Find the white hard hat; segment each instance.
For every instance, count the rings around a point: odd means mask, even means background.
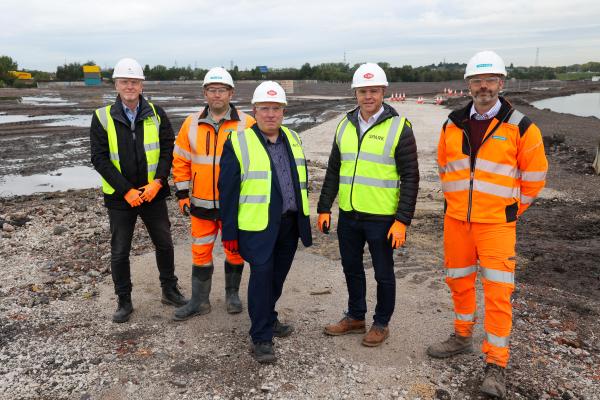
[[[204,78],[203,87],[204,87],[212,83],[219,83],[227,85],[234,88],[234,85],[232,77],[227,70],[221,67],[214,67],[208,71]]]
[[[273,102],[282,104],[287,105],[286,95],[284,90],[277,82],[271,81],[265,81],[258,85],[255,90],[252,98],[251,103],[254,104],[261,102]]]
[[[124,58],[119,60],[114,69],[113,73],[112,78],[120,78],[139,79],[143,80],[145,79],[141,65],[135,60],[131,58]]]
[[[467,64],[464,76],[465,79],[472,76],[482,74],[498,74],[506,76],[507,74],[504,62],[499,55],[492,51],[482,51],[477,53],[471,58]]]
[[[374,63],[364,63],[354,72],[351,88],[355,88],[373,86],[388,86],[388,83],[386,75],[383,69],[378,65]]]

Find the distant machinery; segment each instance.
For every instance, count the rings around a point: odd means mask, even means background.
[[[27,72],[17,71],[9,71],[9,73],[17,79],[20,80],[30,80],[33,78],[32,77],[31,73]]]

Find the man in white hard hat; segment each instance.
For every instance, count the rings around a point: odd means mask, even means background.
[[[484,328],[486,332],[481,351],[486,355],[485,377],[481,387],[482,393],[501,398],[506,395],[505,372],[509,359],[509,338],[512,325],[511,295],[514,288],[516,225],[517,219],[527,209],[544,186],[547,164],[540,130],[530,119],[518,111],[500,95],[507,74],[503,60],[493,51],[483,51],[474,55],[467,64],[465,76],[473,100],[467,106],[451,113],[442,128],[438,148],[438,164],[445,200],[444,241],[446,281],[451,291],[455,310],[454,333],[445,341],[431,345],[426,351],[431,357],[442,358],[472,351],[472,338],[476,317],[476,296],[475,283],[478,271],[483,284],[485,305]]]
[[[221,221],[219,215],[219,194],[217,183],[220,171],[219,164],[223,146],[229,134],[234,131],[242,131],[255,123],[254,118],[236,109],[231,102],[234,95],[234,83],[232,77],[224,68],[216,67],[209,70],[204,78],[203,93],[207,104],[202,110],[188,116],[180,129],[174,148],[173,175],[177,196],[182,214],[191,216],[192,254],[192,296],[188,303],[174,312],[174,319],[180,321],[210,312],[211,308],[209,298],[214,267],[212,254],[215,240],[221,227]],[[225,249],[225,296],[227,312],[233,314],[242,312],[242,306],[238,293],[244,265],[244,261],[239,254]]]
[[[165,197],[171,195],[167,181],[171,168],[174,134],[164,110],[146,100],[142,95],[144,76],[140,63],[130,58],[123,58],[114,68],[113,77],[118,95],[114,104],[97,109],[93,115],[90,135],[92,163],[102,178],[105,205],[108,210],[111,234],[111,264],[112,276],[119,305],[113,316],[113,322],[126,322],[133,311],[131,296],[132,286],[130,274],[129,255],[137,217],[142,219],[154,245],[162,290],[162,303],[170,305],[181,306],[187,302],[177,287],[177,278],[174,273],[174,252]]]
[[[279,321],[275,308],[294,257],[300,238],[306,247],[312,245],[307,190],[308,176],[305,157],[298,134],[282,125],[284,109],[287,104],[285,92],[277,82],[268,81],[260,84],[254,92],[252,101],[256,124],[242,131],[232,132],[223,149],[219,187],[221,203],[220,213],[223,223],[222,238],[224,247],[232,252],[238,252],[250,265],[250,275],[248,289],[248,309],[251,321],[250,335],[253,343],[253,356],[259,363],[270,363],[276,359],[273,349],[272,336],[285,337],[292,333],[293,327]]]
[[[352,83],[358,106],[347,114],[338,124],[317,209],[319,214],[317,228],[325,234],[331,229],[331,207],[337,195],[339,202],[338,242],[348,291],[348,307],[344,317],[337,323],[325,326],[324,333],[335,336],[356,333],[365,333],[366,295],[366,281],[363,260],[363,247],[368,243],[377,284],[377,302],[371,328],[361,341],[364,346],[373,347],[381,345],[389,335],[389,323],[394,310],[396,285],[394,270],[393,250],[405,244],[406,228],[410,225],[414,213],[419,183],[419,176],[416,144],[411,124],[406,118],[400,117],[394,108],[383,102],[388,82],[384,71],[378,64],[367,63],[360,66],[354,74]]]

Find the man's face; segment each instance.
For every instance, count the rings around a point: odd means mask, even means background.
[[[254,110],[255,118],[260,129],[265,133],[274,133],[278,131],[282,123],[283,119],[285,106],[282,104],[274,102],[263,102],[254,104]]]
[[[367,87],[356,88],[355,92],[358,104],[362,113],[364,114],[371,115],[375,114],[381,107],[384,99],[385,88],[380,86],[371,86]]]
[[[205,86],[203,90],[204,96],[211,110],[222,110],[226,108],[230,102],[233,96],[233,89],[227,85],[219,84],[210,84]]]
[[[504,83],[504,77],[496,74],[480,74],[468,78],[467,80],[469,89],[474,102],[475,106],[481,106],[485,107],[494,105],[497,101],[499,92],[502,90]]]
[[[117,92],[120,96],[123,102],[128,103],[132,103],[137,102],[143,90],[143,81],[139,79],[121,78],[116,78],[115,83],[115,87]]]

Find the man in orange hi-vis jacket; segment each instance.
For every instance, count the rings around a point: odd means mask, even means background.
[[[219,216],[219,195],[217,186],[220,170],[219,162],[224,144],[231,131],[242,131],[255,123],[254,118],[236,109],[231,102],[234,92],[234,83],[232,77],[224,68],[216,67],[208,71],[203,82],[203,91],[207,104],[203,110],[187,117],[179,131],[174,148],[173,173],[180,210],[185,215],[191,215],[192,253],[192,297],[186,305],[177,309],[174,314],[174,320],[181,321],[197,315],[208,314],[211,309],[209,298],[214,267],[212,253],[215,240],[222,225]],[[238,253],[224,249],[226,258],[225,263],[225,282],[227,311],[232,314],[242,312],[242,306],[238,293],[243,269],[244,261]]]
[[[548,164],[546,159],[540,130],[524,115],[512,107],[510,103],[498,95],[503,87],[506,74],[504,62],[495,52],[484,51],[477,54],[468,62],[465,75],[473,100],[465,108],[452,112],[443,126],[438,147],[438,167],[445,199],[444,241],[446,281],[451,291],[455,309],[454,332],[446,341],[432,345],[426,350],[431,357],[442,358],[472,351],[472,339],[476,308],[475,280],[478,270],[484,287],[485,308],[484,326],[485,334],[482,349],[486,356],[485,376],[480,389],[483,393],[500,398],[506,396],[505,371],[509,358],[509,340],[512,324],[511,294],[514,290],[516,222],[519,217],[530,205],[544,186]]]

